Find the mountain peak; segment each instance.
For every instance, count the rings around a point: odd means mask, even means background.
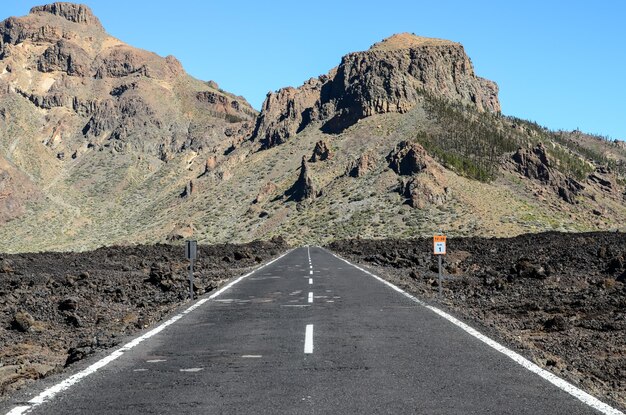
[[[66,2],[57,2],[31,8],[30,13],[31,14],[47,13],[64,18],[69,21],[80,24],[91,25],[102,27],[102,26],[99,20],[88,6],[82,4],[78,4]]]
[[[404,49],[408,49],[427,46],[431,46],[458,45],[458,43],[447,40],[434,38],[423,37],[413,34],[404,32],[406,33],[395,34],[381,41],[376,43],[370,47],[369,51],[386,51]]]

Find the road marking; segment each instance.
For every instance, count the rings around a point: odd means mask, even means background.
[[[313,275],[313,270],[310,270],[310,275]]]
[[[533,363],[519,354],[509,349],[481,333],[447,313],[433,306],[427,304],[391,283],[376,275],[338,256],[331,252],[328,252],[334,257],[371,276],[420,305],[426,308],[460,328],[469,334],[492,348],[508,357],[518,364],[549,382],[560,389],[568,393],[582,402],[606,415],[625,415],[624,413],[604,403],[598,399]]]
[[[278,257],[268,262],[247,274],[239,277],[225,286],[218,290],[207,298],[199,300],[185,310],[167,320],[151,330],[124,345],[110,354],[77,373],[45,390],[35,397],[28,401],[28,405],[21,405],[12,409],[7,415],[20,415],[30,411],[45,402],[50,400],[60,393],[66,390],[86,377],[94,373],[118,358],[144,341],[159,333],[169,326],[175,323],[185,315],[195,310],[208,301],[216,297],[244,279],[284,257],[293,250],[289,250]]]
[[[143,372],[148,371],[148,369],[142,368],[137,368],[139,369],[134,369],[133,372]]]
[[[307,354],[312,354],[313,352],[313,326],[314,325],[310,324],[306,326],[305,337],[304,353]]]
[[[308,302],[311,303],[313,302],[313,292],[309,292],[308,295]]]
[[[307,251],[308,259],[309,263],[311,263],[310,248],[307,244]]]
[[[286,305],[281,305],[281,307],[309,307],[308,303],[307,305],[294,305],[288,304]]]
[[[195,368],[179,369],[180,372],[198,372],[204,370],[204,368],[197,368],[197,367]]]
[[[165,359],[152,359],[150,360],[146,360],[147,363],[157,363],[164,362],[167,360]]]
[[[243,355],[240,357],[245,358],[262,358],[262,355]]]
[[[309,285],[312,285],[313,283],[313,279],[311,278],[309,278]]]

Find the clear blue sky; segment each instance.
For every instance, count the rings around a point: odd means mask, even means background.
[[[204,80],[214,79],[224,89],[245,97],[259,110],[266,93],[284,86],[297,86],[307,79],[325,73],[340,62],[341,56],[349,52],[367,49],[372,44],[397,32],[412,32],[418,35],[448,39],[462,43],[474,64],[477,74],[499,83],[503,113],[535,121],[552,129],[576,129],[626,140],[626,2],[621,0],[500,2],[496,1],[357,1],[323,0],[311,1],[199,1],[85,0],[102,22],[109,33],[132,45],[153,51],[163,56],[171,54],[177,57],[191,75]],[[27,14],[31,6],[45,2],[13,0],[0,4],[0,19]]]

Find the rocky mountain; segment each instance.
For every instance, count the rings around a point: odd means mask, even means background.
[[[300,131],[312,121],[323,121],[322,129],[326,132],[338,133],[361,119],[372,115],[392,112],[405,113],[417,105],[424,91],[450,100],[466,103],[481,111],[499,112],[498,87],[494,82],[476,76],[471,61],[460,44],[444,40],[426,38],[404,33],[392,36],[372,46],[368,51],[352,53],[343,57],[340,65],[321,77],[309,80],[298,89],[287,88],[268,94],[255,130],[255,137],[263,142],[266,148],[283,142]]]
[[[105,245],[178,240],[193,237],[204,243],[239,242],[282,235],[291,243],[320,242],[349,237],[411,237],[442,229],[453,235],[510,235],[552,229],[573,231],[622,228],[626,222],[624,199],[626,149],[613,142],[578,133],[552,132],[530,122],[500,115],[497,84],[477,76],[461,44],[406,34],[393,35],[365,51],[346,54],[336,68],[295,88],[285,88],[268,94],[259,115],[244,99],[222,91],[214,81],[205,82],[189,77],[175,57],[164,57],[132,47],[108,35],[88,7],[67,2],[35,7],[25,17],[5,19],[0,26],[0,251],[83,250]]]

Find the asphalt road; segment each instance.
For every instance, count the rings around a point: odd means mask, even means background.
[[[270,265],[254,273],[217,297],[209,301],[48,401],[30,408],[33,414],[446,414],[584,414],[596,412],[573,397],[499,353],[444,319],[361,271],[334,257],[321,248],[298,248]]]

